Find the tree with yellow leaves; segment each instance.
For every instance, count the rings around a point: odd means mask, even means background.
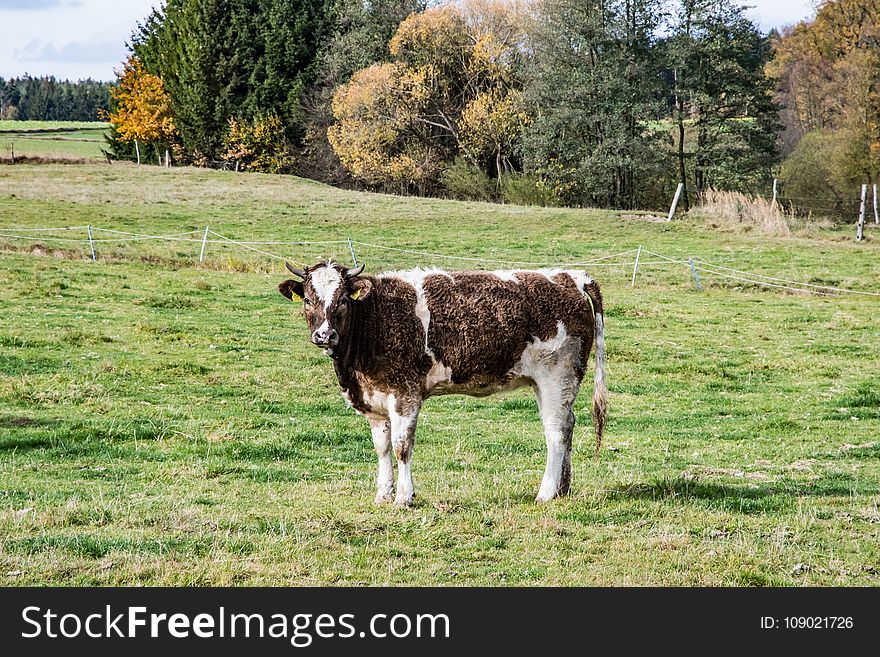
[[[140,165],[141,156],[138,142],[157,144],[161,142],[169,143],[175,140],[178,134],[174,124],[170,98],[165,89],[162,79],[149,73],[135,56],[131,56],[126,62],[122,71],[117,73],[118,81],[111,89],[111,94],[113,110],[108,114],[109,121],[113,124],[118,140],[125,142],[134,142],[137,153],[137,161]]]
[[[342,164],[355,177],[369,185],[397,191],[429,192],[445,168],[459,155],[467,159],[471,165],[497,177],[514,170],[514,154],[522,129],[530,120],[522,108],[518,70],[522,53],[521,7],[518,3],[495,0],[470,0],[433,7],[405,18],[388,44],[393,62],[365,68],[337,90],[332,105],[335,122],[327,136]]]

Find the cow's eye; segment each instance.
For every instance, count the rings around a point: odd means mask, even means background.
[[[338,304],[339,308],[343,309],[347,308],[348,302],[347,298],[345,297],[340,298],[340,299]]]
[[[310,299],[306,298],[304,298],[303,302],[305,307],[307,307],[311,306],[311,302]]]

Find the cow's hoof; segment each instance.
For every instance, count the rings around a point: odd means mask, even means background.
[[[388,493],[379,493],[375,496],[374,503],[377,505],[381,505],[389,503],[394,500],[394,495],[393,491]]]
[[[397,496],[394,501],[395,506],[402,508],[411,507],[413,500],[412,496],[407,497]]]
[[[549,502],[553,500],[557,496],[553,495],[548,496],[539,493],[535,498],[535,502],[540,504]]]

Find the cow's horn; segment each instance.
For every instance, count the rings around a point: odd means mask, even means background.
[[[364,271],[365,263],[353,269],[347,269],[345,274],[345,278],[353,278],[359,275]]]
[[[303,279],[307,279],[307,273],[303,270],[292,266],[289,262],[285,261],[285,265],[288,270],[293,274]]]

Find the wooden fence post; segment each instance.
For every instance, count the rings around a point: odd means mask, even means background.
[[[777,200],[777,185],[778,181],[775,177],[773,180],[772,197],[772,205],[776,206]]]

